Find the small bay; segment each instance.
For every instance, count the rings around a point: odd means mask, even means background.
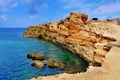
[[[60,46],[50,42],[43,39],[25,38],[23,38],[23,32],[27,29],[23,28],[0,28],[0,80],[28,80],[33,77],[42,76],[52,75],[65,72],[76,72],[74,71],[81,72],[85,72],[88,65],[88,63],[81,58],[75,55],[71,52],[66,49],[65,49]],[[47,59],[51,59],[51,58],[61,62],[65,64],[65,69],[59,69],[57,68],[53,69],[49,68],[46,66],[42,69],[39,70],[34,67],[31,66],[30,63],[33,60],[27,59],[26,54],[30,53],[34,53],[32,52],[39,53],[44,53],[47,57]]]

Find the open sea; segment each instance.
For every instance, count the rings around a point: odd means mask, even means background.
[[[43,39],[25,38],[22,36],[26,29],[22,28],[0,28],[0,80],[28,80],[34,77],[40,76],[44,76],[58,74],[60,73],[72,71],[85,72],[88,65],[88,63],[81,58],[75,55],[74,55],[69,51],[63,48],[62,47],[52,43]],[[31,59],[27,59],[26,54],[30,53],[34,53],[32,52],[40,53],[44,53],[47,57],[47,59],[49,59],[51,58],[61,62],[65,64],[65,69],[61,69],[55,68],[53,69],[47,67],[49,66],[46,66],[42,69],[39,70],[34,67],[31,66],[30,62],[32,61]]]

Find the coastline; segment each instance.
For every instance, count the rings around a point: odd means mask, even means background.
[[[89,20],[88,22],[88,16],[85,14],[78,13],[76,12],[72,12],[69,17],[68,17],[64,20],[59,21],[61,22],[56,22],[44,24],[36,26],[32,26],[28,28],[26,32],[24,33],[24,37],[32,37],[39,38],[41,37],[51,41],[55,43],[59,44],[73,52],[73,53],[78,55],[82,57],[88,62],[91,64],[88,69],[87,72],[83,73],[72,74],[68,74],[66,73],[48,77],[38,77],[37,80],[47,80],[47,78],[51,79],[52,80],[62,80],[63,77],[63,79],[72,80],[80,80],[78,79],[85,80],[90,80],[90,76],[92,77],[91,80],[98,80],[103,79],[101,80],[106,80],[110,77],[112,77],[114,76],[110,74],[114,72],[115,77],[116,75],[116,80],[118,80],[118,76],[119,72],[115,72],[117,68],[118,71],[119,69],[118,64],[114,61],[115,56],[110,56],[115,54],[118,54],[117,55],[116,59],[119,56],[118,52],[113,52],[115,51],[119,51],[119,48],[117,47],[112,47],[118,45],[119,47],[119,43],[120,39],[119,40],[120,35],[119,33],[120,29],[118,28],[120,27],[117,23],[119,22],[117,20],[109,21],[95,21]],[[103,65],[100,67],[93,67],[93,65]],[[111,69],[116,65],[115,67],[118,67],[114,70]],[[97,76],[103,77],[101,78],[95,77]],[[36,80],[34,77],[32,80]],[[112,70],[112,71],[107,70],[109,69]],[[119,59],[119,58],[117,59],[118,61]],[[76,78],[76,79],[73,78],[77,77]],[[113,65],[110,64],[115,64]],[[69,77],[64,77],[67,76]],[[110,66],[114,66],[112,67]],[[111,80],[113,80],[112,78]],[[97,73],[99,74],[96,74]]]
[[[49,80],[47,79],[52,80],[118,80],[120,79],[119,77],[120,73],[119,62],[120,58],[119,60],[120,54],[120,48],[116,47],[113,47],[107,54],[103,65],[101,66],[103,67],[97,67],[89,66],[88,70],[86,70],[88,71],[83,73],[69,74],[65,73],[59,74],[53,76],[49,76],[45,77],[41,76],[36,78],[32,78],[31,80]]]

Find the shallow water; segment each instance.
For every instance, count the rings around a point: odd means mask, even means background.
[[[0,80],[28,80],[33,77],[41,76],[52,75],[64,72],[75,71],[83,72],[86,71],[86,67],[88,66],[88,62],[87,64],[82,58],[78,58],[80,57],[74,55],[69,51],[57,45],[43,39],[24,38],[22,36],[23,32],[27,29],[18,28],[20,29],[12,28],[1,28],[0,31]],[[27,59],[26,54],[31,53],[33,52],[40,53],[44,53],[47,57],[47,59],[51,58],[61,62],[65,63],[65,69],[60,69],[56,68],[54,69],[48,68],[46,65],[43,69],[39,70],[34,67],[31,66],[30,63],[33,60]]]

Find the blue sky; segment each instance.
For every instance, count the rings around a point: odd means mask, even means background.
[[[85,13],[89,15],[89,19],[93,17],[96,17],[100,19],[105,19],[120,18],[120,0],[0,0],[0,28],[16,27],[17,28],[22,27],[20,28],[27,27],[30,25],[35,25],[49,22],[58,21],[65,18],[65,17],[69,15],[69,13],[73,11],[77,11],[83,13]]]

